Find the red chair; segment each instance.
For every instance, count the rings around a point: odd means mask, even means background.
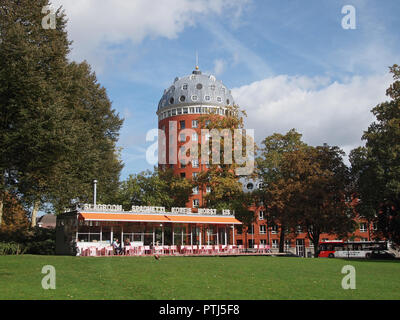
[[[108,256],[113,256],[114,254],[114,248],[112,246],[109,246],[105,247],[105,255]]]

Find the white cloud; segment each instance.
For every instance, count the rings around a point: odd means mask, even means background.
[[[331,81],[325,78],[295,77],[284,75],[268,78],[231,90],[236,102],[247,111],[248,116],[245,127],[255,129],[256,141],[260,141],[264,138],[274,133],[285,133],[292,128],[303,134],[303,140],[312,145],[321,145],[326,142],[330,145],[337,145],[343,148],[347,153],[353,148],[362,144],[361,137],[363,133],[375,119],[370,110],[379,103],[388,100],[385,94],[387,88],[392,81],[390,74],[363,77],[355,76],[340,83]]]
[[[137,43],[148,37],[154,38],[158,37],[175,38],[187,26],[194,25],[200,16],[206,14],[221,14],[223,10],[232,10],[240,12],[241,6],[249,0],[161,0],[155,1],[139,0],[52,0],[53,6],[57,8],[62,5],[66,12],[68,20],[68,29],[70,37],[74,42],[73,58],[83,59],[89,56],[100,56],[104,54],[95,50],[105,44],[117,44],[127,40]]]
[[[216,59],[214,62],[214,73],[216,76],[220,75],[224,72],[225,68],[225,61],[222,59]]]

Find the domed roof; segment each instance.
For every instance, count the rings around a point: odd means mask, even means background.
[[[177,106],[200,105],[220,106],[224,107],[228,105],[232,106],[234,102],[230,91],[221,81],[216,79],[213,75],[208,75],[202,74],[197,67],[191,74],[180,78],[177,77],[172,85],[168,89],[164,90],[164,93],[158,105],[158,110],[168,107]]]

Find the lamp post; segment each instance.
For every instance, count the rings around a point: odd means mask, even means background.
[[[96,207],[96,200],[97,186],[97,180],[93,180],[94,188],[94,204]]]

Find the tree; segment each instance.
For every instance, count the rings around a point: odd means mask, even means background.
[[[322,233],[334,234],[339,236],[346,237],[348,233],[354,230],[354,210],[346,200],[350,192],[348,188],[349,184],[349,171],[342,158],[345,153],[336,146],[325,145],[320,147],[308,147],[302,150],[297,150],[284,156],[282,167],[283,174],[286,178],[286,185],[284,188],[290,196],[286,203],[286,209],[300,228],[306,229],[309,238],[314,245],[314,248],[318,248],[319,240]],[[315,250],[315,257],[318,257],[318,250]],[[297,228],[293,228],[295,233]]]
[[[8,234],[26,230],[29,225],[28,214],[16,197],[7,192],[4,197],[4,201],[3,222],[0,228],[0,233],[4,233]]]
[[[56,29],[46,29],[42,28],[42,7],[49,5],[48,0],[31,1],[27,0],[4,0],[0,7],[0,137],[2,154],[0,158],[0,224],[2,213],[2,205],[5,192],[17,193],[27,207],[32,206],[31,223],[35,225],[37,211],[49,202],[55,212],[61,212],[63,208],[80,201],[88,201],[92,194],[92,180],[99,179],[99,200],[105,201],[113,197],[119,182],[119,174],[122,166],[116,144],[122,121],[113,109],[105,90],[98,83],[96,77],[87,63],[69,63],[67,57],[71,43],[67,39],[65,14],[59,9],[56,13]]]
[[[246,160],[254,156],[251,152],[250,144],[254,145],[254,141],[245,133],[238,131],[234,131],[244,127],[244,118],[247,114],[238,106],[226,106],[226,111],[225,116],[221,116],[215,113],[204,115],[199,118],[200,127],[210,130],[210,139],[199,143],[199,150],[208,145],[210,152],[206,157],[209,164],[208,169],[199,173],[194,182],[202,192],[210,188],[211,192],[205,194],[204,199],[203,207],[210,207],[221,210],[225,209],[229,209],[235,212],[235,216],[243,222],[250,223],[255,220],[254,213],[247,209],[251,203],[251,197],[243,192],[241,181],[240,183],[237,169],[245,167],[247,163],[239,163],[238,156],[242,156]],[[242,145],[247,147],[240,150],[240,146],[235,142],[235,138],[242,141]]]
[[[288,177],[286,177],[282,167],[286,155],[298,150],[306,149],[306,144],[301,141],[301,134],[292,129],[284,135],[276,133],[266,138],[262,141],[262,146],[259,150],[258,156],[256,160],[258,173],[263,182],[262,187],[254,193],[255,201],[260,201],[266,205],[266,218],[268,225],[280,225],[280,230],[279,253],[284,251],[285,232],[293,226],[293,224],[297,225],[291,213],[287,208],[287,201],[290,197],[290,189],[286,187]]]
[[[63,146],[69,115],[63,107],[65,96],[60,89],[66,64],[69,45],[65,30],[65,21],[63,13],[57,12],[58,23],[55,30],[44,30],[41,24],[42,18],[41,9],[48,4],[48,0],[32,1],[24,0],[20,1],[6,0],[2,2],[0,18],[0,94],[1,116],[0,137],[2,153],[0,164],[1,187],[0,193],[3,197],[6,190],[16,189],[19,193],[24,195],[24,200],[34,203],[32,223],[35,224],[35,215],[44,192],[47,173],[54,165],[65,150]]]
[[[400,245],[400,141],[400,67],[396,64],[389,68],[395,81],[391,84],[386,93],[390,100],[379,104],[371,110],[376,119],[363,134],[362,139],[366,142],[365,147],[360,147],[353,150],[350,155],[352,170],[356,183],[357,193],[359,200],[357,207],[357,211],[366,218],[377,223],[377,231],[376,236],[380,237],[384,237],[390,240],[395,244]]]
[[[184,207],[192,191],[193,185],[191,181],[180,177],[173,174],[173,170],[169,169],[164,171],[156,169],[155,167],[154,172],[148,170],[138,174],[130,175],[127,180],[122,182],[117,197],[117,201],[122,204],[125,210],[130,210],[132,205],[147,206],[163,206],[170,210],[173,207]]]

